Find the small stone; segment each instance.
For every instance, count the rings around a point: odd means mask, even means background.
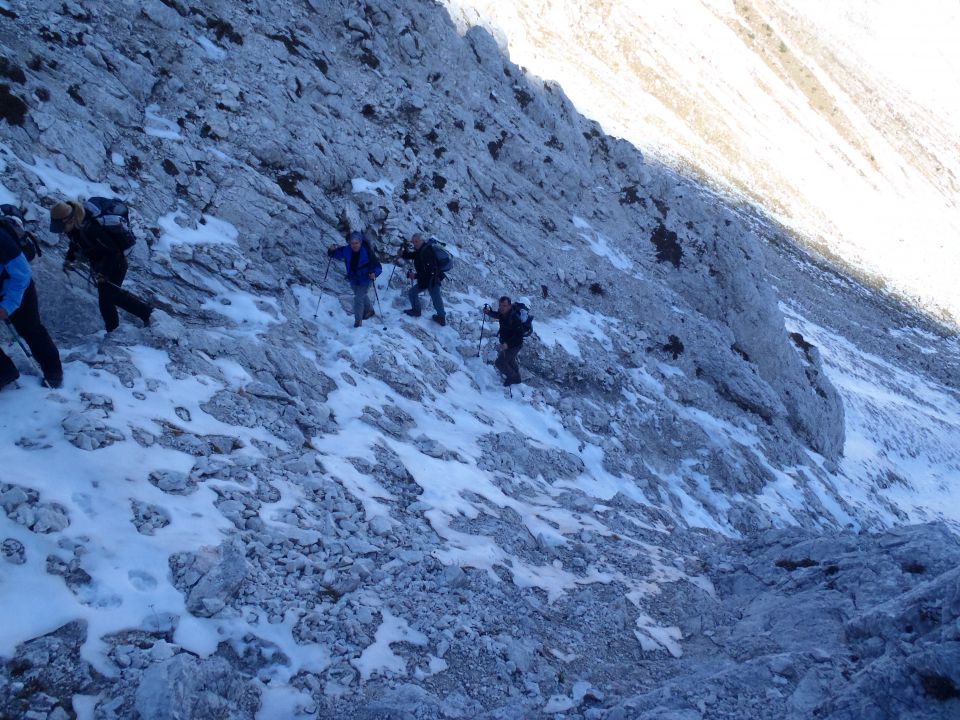
[[[368,524],[370,532],[378,536],[383,537],[389,535],[393,529],[393,523],[388,517],[381,515],[372,517]]]
[[[221,611],[225,606],[225,602],[219,598],[202,598],[200,601],[205,611],[204,616],[210,617]]]
[[[0,546],[0,553],[10,564],[19,565],[26,563],[26,556],[24,544],[14,538],[9,538],[4,540]]]

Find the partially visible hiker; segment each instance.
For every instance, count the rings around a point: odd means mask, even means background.
[[[354,292],[353,307],[355,320],[354,327],[361,327],[363,319],[369,319],[375,315],[369,293],[370,287],[382,271],[381,263],[367,241],[363,233],[359,231],[351,231],[348,236],[348,244],[341,246],[331,245],[328,250],[328,257],[344,260],[347,278]]]
[[[508,296],[500,296],[498,304],[498,310],[494,310],[488,305],[484,305],[483,310],[484,314],[499,321],[499,331],[498,335],[500,342],[499,350],[495,366],[504,377],[503,386],[508,386],[522,382],[518,360],[518,356],[523,344],[523,339],[527,331],[525,323],[529,324],[529,315],[524,305],[520,303],[514,304]]]
[[[422,311],[420,295],[423,291],[428,290],[435,312],[431,319],[443,327],[446,323],[445,313],[441,291],[441,284],[445,277],[439,265],[437,256],[433,244],[425,242],[421,234],[417,233],[410,238],[414,249],[409,249],[407,243],[403,243],[401,258],[414,261],[414,271],[406,273],[409,280],[415,280],[408,292],[411,308],[404,311],[408,316],[419,317]]]
[[[50,209],[50,232],[66,234],[69,243],[63,267],[65,272],[73,271],[78,260],[87,262],[98,292],[99,309],[108,333],[119,327],[118,307],[139,318],[148,327],[153,309],[148,303],[120,287],[129,268],[125,253],[135,242],[126,214],[126,207],[121,201],[94,197],[82,203],[75,201],[59,202]]]
[[[20,218],[11,215],[0,217],[0,321],[9,323],[26,344],[43,373],[43,383],[52,388],[58,388],[62,385],[63,373],[59,352],[40,318],[37,293],[30,266],[18,239],[19,233],[23,228]],[[0,349],[0,389],[19,378],[19,372],[12,360]]]

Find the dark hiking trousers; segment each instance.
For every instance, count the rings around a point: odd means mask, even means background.
[[[445,317],[445,311],[441,293],[441,288],[439,283],[435,283],[426,289],[430,296],[437,315],[441,317]],[[420,295],[424,290],[415,281],[408,291],[408,296],[413,310],[418,312],[422,311],[422,307]]]
[[[10,323],[29,348],[40,367],[45,379],[58,383],[62,379],[63,371],[58,350],[40,319],[37,294],[35,285],[32,280],[22,297],[20,306],[9,318]],[[19,375],[12,360],[0,349],[0,378],[15,378]]]
[[[128,269],[127,259],[122,254],[117,253],[106,258],[94,268],[97,285],[99,307],[107,332],[111,332],[118,327],[119,323],[118,307],[137,317],[147,324],[152,307],[121,287]]]
[[[521,382],[519,365],[517,357],[522,347],[515,347],[499,351],[495,364],[495,366],[504,376],[506,381],[513,383],[517,383]]]

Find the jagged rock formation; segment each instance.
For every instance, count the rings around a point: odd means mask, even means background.
[[[310,698],[295,711],[305,717],[528,717],[564,711],[591,718],[628,717],[638,708],[691,714],[718,701],[730,717],[755,717],[762,698],[800,718],[813,711],[813,662],[826,667],[818,687],[856,666],[916,689],[901,710],[920,713],[951,710],[957,678],[939,670],[951,653],[949,572],[932,591],[946,618],[911,649],[872,646],[869,662],[818,657],[808,635],[758,647],[738,609],[745,603],[737,575],[744,563],[777,589],[786,577],[761,549],[797,545],[854,518],[867,529],[886,519],[850,501],[833,481],[844,447],[844,409],[813,344],[788,329],[766,277],[757,226],[689,179],[645,162],[637,151],[577,114],[559,87],[526,76],[479,27],[459,36],[440,5],[424,2],[209,2],[198,8],[173,0],[10,4],[3,39],[4,183],[41,222],[53,201],[77,185],[129,198],[143,242],[133,252],[135,281],[152,290],[163,310],[149,332],[129,325],[91,345],[98,323],[86,288],[60,282],[56,261],[36,265],[47,322],[70,353],[67,372],[114,379],[65,404],[55,433],[85,455],[101,456],[129,442],[145,465],[108,469],[137,542],[149,543],[190,522],[185,503],[207,502],[218,512],[218,541],[171,554],[166,566],[131,569],[128,580],[140,593],[171,585],[180,604],[147,613],[140,626],[100,637],[112,676],[95,679],[96,717],[250,717],[278,685]],[[386,251],[417,229],[449,239],[458,264],[447,285],[449,324],[442,332],[398,317],[404,282],[381,283],[379,318],[350,336],[333,274],[325,283],[325,246],[359,225]],[[539,336],[523,350],[527,387],[507,411],[477,354],[480,304],[506,291],[534,306]],[[74,518],[89,516],[98,485],[76,489],[68,509],[17,482],[3,485],[2,507],[28,533],[67,533]],[[43,561],[84,608],[122,603],[90,559],[99,537],[77,533]],[[770,672],[746,676],[743,703],[726,680],[682,706],[654,691],[669,679],[740,673],[749,659],[792,655]],[[66,690],[41,703],[18,685],[28,644],[17,647],[0,676],[21,703],[3,711],[72,712]],[[179,615],[233,629],[202,654],[177,629]],[[816,705],[844,717],[879,684],[866,680]],[[877,551],[847,533],[828,552],[867,564]],[[912,602],[909,588],[891,565],[882,600]],[[831,612],[848,612],[851,588],[818,587]],[[3,556],[18,567],[38,561],[9,537]],[[808,599],[800,592],[778,605],[788,615]],[[43,444],[24,436],[17,447],[38,455]],[[712,664],[713,643],[721,644],[729,659]],[[715,618],[712,630],[692,619],[706,612]],[[844,614],[849,629],[874,621]],[[786,521],[805,529],[771,531]]]

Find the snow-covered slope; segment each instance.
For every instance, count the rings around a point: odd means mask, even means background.
[[[559,87],[524,76],[479,28],[460,36],[440,5],[393,2],[209,3],[149,2],[0,4],[14,32],[1,37],[13,113],[4,120],[2,193],[40,219],[59,196],[115,193],[129,199],[141,241],[132,253],[131,285],[162,307],[149,330],[130,320],[105,338],[86,285],[63,279],[53,237],[36,270],[44,315],[63,350],[67,378],[60,392],[41,389],[23,357],[20,386],[0,392],[0,610],[0,713],[12,716],[104,718],[473,717],[628,717],[646,713],[858,717],[881,692],[892,716],[948,717],[956,708],[956,525],[960,514],[950,483],[960,472],[956,340],[802,256],[754,212],[730,209],[698,182],[655,165],[575,112]],[[364,227],[384,252],[418,228],[448,239],[457,264],[446,285],[447,327],[406,317],[404,270],[387,263],[377,291],[377,317],[354,330],[340,268],[326,265],[325,248],[349,227]],[[492,367],[492,330],[478,309],[505,291],[533,307],[536,334],[522,350],[525,384],[506,393]],[[829,633],[788,621],[814,612]]]
[[[956,238],[960,233],[960,144],[960,91],[955,80],[960,70],[954,39],[960,34],[960,10],[949,0],[905,4],[880,0],[694,0],[666,3],[533,0],[505,3],[492,0],[450,0],[465,26],[479,22],[497,31],[513,60],[538,76],[561,81],[577,108],[600,121],[606,131],[630,140],[652,157],[692,171],[734,196],[759,205],[816,250],[956,324],[960,315],[960,298],[954,276],[960,260]]]

